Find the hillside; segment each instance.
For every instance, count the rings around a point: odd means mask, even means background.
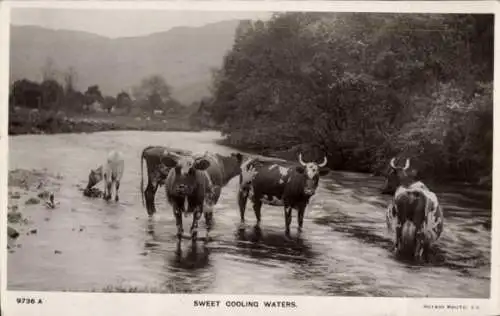
[[[232,46],[238,20],[214,23],[199,27],[177,27],[168,31],[145,36],[113,39],[85,32],[62,30],[54,30],[33,26],[11,26],[11,81],[21,78],[40,80],[42,69],[49,57],[53,60],[57,70],[63,71],[72,66],[77,72],[77,88],[84,91],[89,85],[98,84],[104,94],[115,95],[123,89],[129,89],[144,77],[156,73],[161,74],[173,88],[173,95],[183,103],[188,104],[208,94],[208,87],[211,76],[210,70],[221,65],[223,56]]]

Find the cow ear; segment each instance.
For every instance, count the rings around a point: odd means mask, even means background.
[[[198,170],[205,170],[210,166],[210,162],[206,159],[200,159],[196,161],[194,165],[194,168]]]
[[[302,174],[303,173],[305,172],[305,168],[302,166],[298,166],[295,168],[297,172]]]
[[[162,156],[161,163],[162,163],[166,166],[170,168],[172,168],[176,166],[177,165],[177,161],[173,158],[169,156],[164,156],[163,158]]]
[[[320,168],[319,171],[319,175],[322,176],[326,176],[329,172],[330,170],[326,168]]]

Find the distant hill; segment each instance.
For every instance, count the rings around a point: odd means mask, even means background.
[[[220,67],[225,53],[230,50],[234,41],[235,29],[240,21],[232,20],[210,24],[200,27],[177,27],[164,32],[143,36],[113,39],[85,32],[64,30],[55,30],[34,26],[11,26],[11,81],[24,78],[40,81],[43,68],[49,57],[53,60],[55,68],[61,72],[72,66],[77,72],[77,88],[84,91],[89,85],[98,84],[104,94],[115,95],[123,89],[128,90],[139,83],[142,78],[154,74],[161,74],[173,88],[174,97],[187,104],[209,94],[208,86],[211,80],[211,68]]]

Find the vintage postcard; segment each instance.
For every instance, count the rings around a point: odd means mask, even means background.
[[[75,2],[5,1],[1,4],[1,194],[1,315],[269,315],[499,315],[499,204],[493,193],[499,161],[493,137],[498,81],[494,63],[498,46],[498,4],[492,1],[424,2],[307,2],[218,2],[79,1]]]

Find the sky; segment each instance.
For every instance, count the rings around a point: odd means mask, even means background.
[[[267,19],[271,16],[271,12],[260,12],[242,11],[238,12],[206,11],[183,11],[147,10],[111,10],[77,9],[17,8],[11,10],[11,25],[34,25],[54,29],[63,29],[88,32],[112,38],[138,36],[165,31],[177,26],[199,26],[224,20],[243,19]]]

